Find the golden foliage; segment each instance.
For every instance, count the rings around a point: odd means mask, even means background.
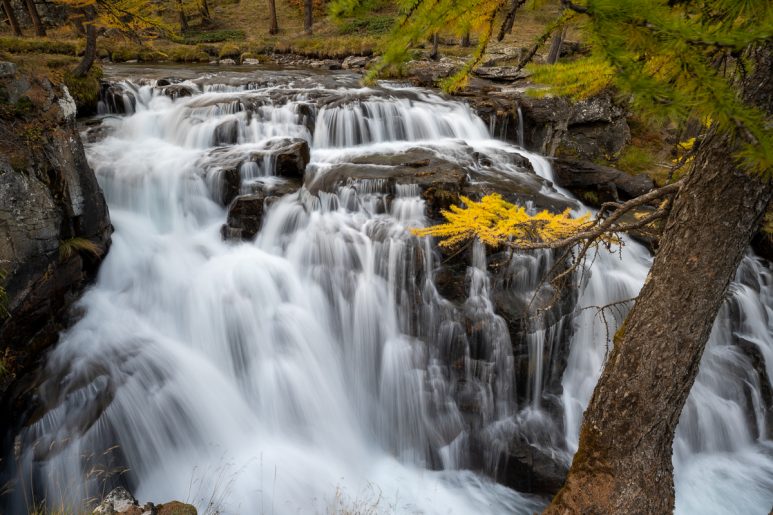
[[[160,33],[167,34],[174,34],[174,30],[158,13],[159,9],[155,3],[142,0],[56,0],[54,2],[69,8],[74,17],[85,14],[92,10],[96,15],[93,19],[85,18],[83,23],[92,23],[97,27],[117,30],[135,39],[140,36],[144,39],[152,38]]]
[[[506,202],[499,194],[491,194],[484,197],[478,202],[462,197],[465,207],[453,206],[441,212],[448,222],[429,227],[410,230],[413,234],[420,237],[429,236],[440,238],[440,247],[454,247],[473,238],[477,238],[486,245],[496,247],[506,244],[516,247],[527,247],[535,243],[546,243],[559,241],[592,227],[594,223],[589,213],[573,219],[569,209],[559,214],[542,211],[532,215],[523,207]],[[616,240],[614,236],[607,236],[608,241]]]

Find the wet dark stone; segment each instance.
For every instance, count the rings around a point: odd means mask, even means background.
[[[215,128],[212,138],[212,145],[216,146],[231,145],[238,143],[238,122],[235,120],[228,120],[223,122]]]
[[[626,200],[646,194],[654,188],[654,183],[651,178],[645,175],[631,175],[613,168],[596,164],[589,161],[563,159],[559,159],[554,162],[554,167],[556,174],[556,182],[561,186],[581,194],[587,191],[593,191],[597,193],[599,202]]]
[[[266,199],[266,195],[262,193],[256,193],[236,197],[231,204],[228,211],[227,223],[221,229],[221,233],[224,239],[231,240],[250,240],[254,239],[260,229],[264,212],[264,202]]]

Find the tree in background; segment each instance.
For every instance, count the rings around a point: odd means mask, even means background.
[[[3,10],[5,14],[7,22],[12,29],[15,36],[23,36],[20,27],[12,6],[10,0],[2,0],[2,4]]]
[[[46,36],[46,30],[44,25],[40,17],[34,0],[25,0],[25,4],[37,36],[41,36],[42,37]]]
[[[306,35],[312,35],[313,33],[312,24],[313,26],[313,0],[304,0],[304,30]]]
[[[685,178],[625,204],[608,205],[596,222],[565,238],[538,238],[524,244],[505,235],[500,243],[528,249],[578,247],[581,256],[604,235],[663,218],[665,223],[654,262],[639,297],[614,339],[614,345],[584,416],[579,445],[565,484],[545,513],[671,513],[674,508],[672,449],[676,425],[695,378],[709,334],[729,284],[764,215],[773,194],[773,133],[773,3],[767,0],[587,0],[580,5],[563,0],[564,12],[547,30],[540,43],[573,19],[581,22],[593,51],[589,57],[567,63],[532,68],[534,81],[550,83],[556,93],[578,97],[588,96],[612,86],[643,118],[682,125],[699,118],[708,128],[704,138],[693,147],[692,165]],[[441,28],[462,30],[469,22],[482,34],[475,56],[449,86],[457,88],[482,56],[500,11],[519,2],[476,0],[418,0],[403,4],[403,16],[397,23],[376,74],[388,64],[401,61],[415,42]],[[621,216],[639,204],[660,200],[660,208],[639,223],[621,224]],[[495,219],[480,230],[505,227],[510,220]],[[355,0],[341,0],[340,5],[353,12],[359,3]],[[517,227],[542,227],[540,220],[520,221]],[[437,229],[453,235],[453,228]],[[457,220],[468,219],[457,211]]]
[[[277,18],[276,4],[275,0],[268,0],[269,11],[270,15],[270,22],[269,35],[275,35],[279,33],[278,19]]]
[[[202,24],[206,25],[211,23],[212,19],[207,0],[199,0],[197,3],[199,10],[199,12],[202,18]]]
[[[85,27],[86,45],[83,57],[73,73],[74,77],[83,77],[89,72],[96,58],[97,48],[97,38],[99,29],[113,28],[119,31],[129,38],[140,40],[144,37],[151,37],[159,33],[174,33],[171,29],[159,16],[155,7],[150,3],[140,0],[57,0],[57,3],[67,6],[71,10],[72,16]]]
[[[189,28],[189,26],[187,18],[184,7],[183,0],[177,0],[177,6],[179,22],[180,31],[183,32],[187,31]]]

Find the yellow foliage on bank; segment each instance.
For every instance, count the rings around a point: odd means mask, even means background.
[[[506,202],[499,194],[489,194],[477,202],[465,197],[461,197],[465,207],[451,206],[449,210],[443,210],[442,214],[448,222],[425,228],[411,229],[412,234],[420,237],[431,236],[440,239],[439,245],[443,247],[454,247],[476,237],[487,246],[496,247],[506,244],[516,247],[528,247],[538,243],[547,243],[559,241],[590,228],[594,223],[589,213],[573,219],[568,209],[559,214],[542,211],[532,215],[523,207]]]

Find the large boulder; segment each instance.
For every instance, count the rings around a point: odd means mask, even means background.
[[[100,101],[107,112],[119,114],[132,114],[136,109],[136,97],[134,93],[122,85],[103,82],[101,86],[100,95]]]
[[[308,143],[304,140],[298,139],[296,140],[289,140],[284,144],[273,148],[271,154],[275,160],[275,172],[277,176],[294,179],[303,179],[306,167],[310,160],[310,151]]]
[[[464,98],[495,131],[494,135],[516,143],[523,143],[525,148],[545,155],[587,160],[617,156],[630,139],[630,132],[626,119],[626,109],[615,101],[611,93],[604,92],[585,100],[573,101],[568,98],[550,95],[537,97],[527,94],[525,87],[512,89],[483,87],[466,92]],[[505,74],[504,70],[497,72]]]
[[[59,332],[70,323],[70,306],[94,277],[110,243],[111,226],[105,201],[94,174],[87,162],[75,122],[75,105],[65,86],[54,83],[45,77],[20,72],[0,79],[0,242],[0,282],[0,353],[6,362],[5,372],[0,375],[0,399],[14,397],[13,406],[3,403],[0,408],[4,415],[2,424],[13,424],[19,409],[24,409],[25,398],[5,394],[11,384],[27,379],[44,351],[57,341]]]
[[[204,170],[218,169],[222,170],[233,169],[238,169],[246,163],[251,162],[263,165],[268,157],[272,168],[268,174],[289,179],[303,179],[306,168],[310,160],[310,149],[307,141],[299,138],[279,138],[259,143],[255,145],[223,146],[211,151],[200,164]],[[236,120],[229,120],[222,123],[215,129],[215,145],[229,145],[238,141],[238,125]]]
[[[443,221],[441,211],[452,205],[460,205],[462,195],[476,200],[489,193],[498,193],[511,202],[533,202],[538,208],[559,211],[569,206],[565,201],[544,194],[545,181],[534,173],[527,159],[516,152],[498,157],[521,169],[523,173],[505,173],[498,169],[488,156],[479,155],[468,147],[462,148],[454,155],[448,154],[448,149],[436,149],[429,146],[417,146],[398,153],[377,153],[360,155],[347,162],[336,164],[314,178],[307,186],[312,195],[320,191],[335,192],[344,185],[362,189],[366,183],[372,188],[376,184],[387,196],[389,202],[399,186],[415,185],[425,202],[426,215],[433,221]]]

